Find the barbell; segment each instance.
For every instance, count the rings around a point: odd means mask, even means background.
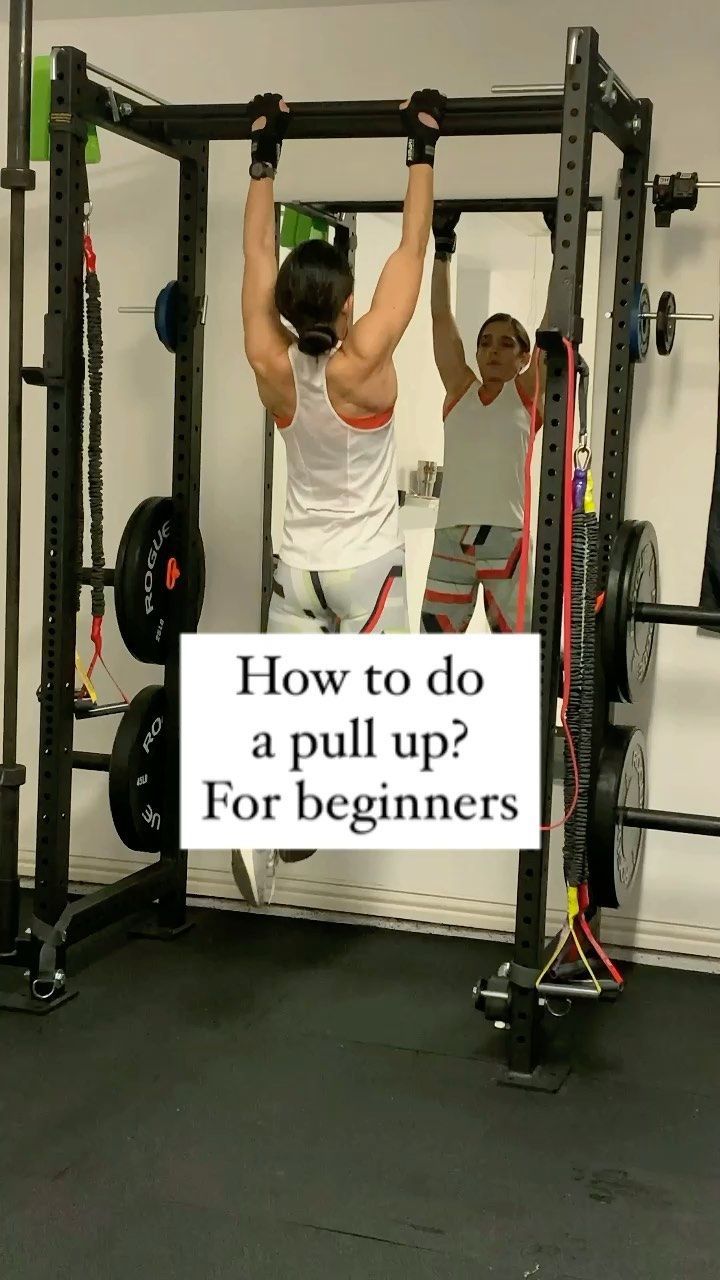
[[[636,700],[649,674],[655,649],[656,626],[660,624],[685,625],[720,630],[720,611],[693,606],[665,604],[658,601],[659,585],[659,554],[656,534],[651,522],[631,520],[621,523],[611,548],[605,596],[601,612],[601,635],[602,657],[609,700],[631,703]]]
[[[675,340],[676,323],[689,321],[712,322],[715,318],[713,313],[677,312],[675,295],[670,291],[664,291],[661,295],[656,310],[652,311],[649,291],[646,284],[641,282],[636,286],[632,303],[627,320],[621,321],[621,327],[628,327],[631,360],[636,363],[646,360],[650,344],[650,321],[655,321],[656,348],[660,355],[667,356],[672,352]],[[613,312],[606,312],[606,319],[613,319]]]
[[[630,726],[610,725],[602,742],[594,785],[588,844],[593,902],[596,907],[617,908],[622,906],[636,877],[644,848],[645,831],[653,830],[720,838],[720,817],[646,808],[647,790],[647,767],[645,737],[640,729]],[[554,999],[580,999],[615,1000],[622,988],[614,981],[602,976],[594,982],[586,978],[558,982],[548,977],[538,985],[535,972],[506,962],[494,976],[479,979],[473,990],[475,1007],[500,1029],[508,1026],[514,987],[535,988],[541,1006]]]
[[[171,280],[159,291],[154,306],[142,305],[120,306],[117,311],[121,314],[153,314],[154,318],[156,335],[164,347],[173,354],[177,351],[180,298],[180,286],[178,280]],[[201,324],[205,325],[207,313],[207,295],[198,300],[197,317]]]
[[[697,206],[699,189],[720,189],[720,181],[700,181],[697,172],[686,173],[677,172],[669,175],[656,174],[653,181],[646,181],[645,187],[652,190],[656,227],[669,227],[673,213],[682,210],[693,211]]]
[[[645,735],[638,727],[611,724],[607,729],[601,746],[593,794],[588,844],[593,898],[597,906],[615,908],[622,906],[635,879],[643,850],[646,830],[652,830],[689,835],[720,837],[720,817],[716,816],[647,808],[647,768]]]

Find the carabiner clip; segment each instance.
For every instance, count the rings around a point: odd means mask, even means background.
[[[574,452],[574,464],[577,469],[584,471],[589,470],[592,455],[589,446],[581,440]]]

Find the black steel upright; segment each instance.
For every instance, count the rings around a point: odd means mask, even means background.
[[[641,279],[647,199],[645,183],[648,175],[652,113],[652,103],[642,99],[633,115],[630,129],[626,131],[626,145],[619,182],[619,224],[612,320],[612,327],[601,486],[599,494],[600,526],[600,590],[605,588],[611,548],[624,512],[635,365],[631,359],[629,337],[631,309],[637,282]]]
[[[0,954],[15,951],[19,908],[18,847],[20,788],[25,780],[25,767],[17,762],[18,687],[21,531],[22,421],[23,385],[22,381],[24,288],[25,193],[35,187],[34,173],[29,166],[29,115],[32,55],[32,0],[10,0],[9,27],[7,166],[0,171],[0,185],[11,192],[9,274],[7,487],[4,670],[2,762],[0,766]]]
[[[108,758],[74,750],[76,621],[77,584],[84,581],[77,514],[82,476],[79,468],[83,380],[83,223],[88,192],[85,153],[87,126],[110,94],[87,79],[85,54],[71,47],[54,49],[51,81],[48,296],[41,381],[47,390],[46,478],[43,571],[42,659],[34,912],[29,933],[0,953],[0,964],[28,965],[28,997],[0,995],[0,1008],[50,1008],[67,998],[64,969],[66,948],[93,932],[155,903],[159,910],[153,932],[168,936],[183,927],[186,892],[186,855],[179,847],[179,646],[166,664],[169,758],[166,792],[168,808],[160,860],[112,884],[104,885],[77,902],[69,902],[70,823],[73,768],[107,769]],[[178,629],[193,631],[200,559],[198,530],[207,198],[207,143],[174,144],[159,141],[150,145],[180,162],[178,269],[180,310],[176,370],[172,492],[178,521],[178,558],[184,569],[186,590],[177,593]],[[15,873],[0,877],[0,915],[7,941],[17,929],[17,855],[12,864],[12,845],[5,843],[0,868]],[[17,242],[13,240],[14,290],[11,302],[11,348],[22,374],[22,291],[18,307]],[[29,96],[17,88],[16,157],[28,156]],[[27,180],[18,164],[3,171],[3,182],[14,190]],[[11,434],[19,432],[19,403],[16,384],[11,385]],[[4,734],[14,733],[16,719],[6,716]],[[11,494],[8,520],[17,513]],[[122,713],[122,705],[97,709]],[[18,32],[10,53],[18,56]]]
[[[570,33],[566,69],[557,212],[556,248],[548,304],[547,372],[538,512],[532,629],[541,636],[541,748],[542,770],[541,814],[544,827],[540,851],[521,850],[519,858],[514,960],[518,970],[538,972],[545,941],[546,896],[549,854],[555,724],[559,672],[562,598],[563,482],[566,451],[566,426],[569,384],[568,363],[563,337],[577,347],[582,337],[581,308],[593,133],[593,80],[597,72],[598,40],[595,30],[587,29]],[[510,1015],[508,1063],[512,1074],[529,1077],[537,1065],[540,1010],[535,986],[520,982],[514,987]]]
[[[179,714],[180,690],[179,634],[196,630],[195,603],[199,595],[199,521],[204,331],[208,181],[208,143],[196,142],[180,166],[178,233],[178,271],[179,295],[178,336],[175,365],[174,434],[172,493],[179,531],[178,556],[189,577],[186,590],[179,595],[181,613],[172,632],[177,638],[165,664],[166,709],[165,733],[167,744],[164,813],[161,856],[170,863],[175,872],[166,892],[159,899],[159,926],[175,930],[184,923],[188,853],[180,848],[180,737]]]
[[[600,533],[598,590],[605,591],[612,546],[624,514],[634,385],[635,365],[631,358],[629,336],[630,318],[637,282],[641,279],[647,202],[646,183],[648,175],[652,120],[652,103],[642,99],[636,105],[625,139],[625,147],[619,181],[619,218],[601,484],[598,493],[599,528]],[[596,774],[605,730],[613,715],[612,704],[608,701],[606,674],[601,662],[597,669],[594,693],[591,768]],[[608,904],[593,892],[593,880],[600,884],[605,877],[593,877],[593,868],[598,852],[592,845],[588,852],[592,904],[595,909],[615,905],[612,898]]]
[[[43,591],[42,654],[35,893],[34,911],[39,920],[54,925],[67,904],[70,828],[76,636],[76,576],[79,558],[77,544],[78,458],[81,445],[81,410],[83,381],[82,318],[83,296],[83,220],[87,179],[85,159],[85,129],[78,115],[79,90],[84,74],[84,57],[74,49],[56,49],[50,124],[50,184],[48,308],[45,323],[44,373],[47,390],[46,474],[45,526],[43,545]]]

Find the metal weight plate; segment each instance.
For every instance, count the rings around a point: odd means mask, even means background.
[[[141,502],[130,517],[123,533],[117,553],[114,578],[114,594],[117,619],[122,638],[129,651],[140,661],[161,664],[167,659],[173,635],[173,617],[185,579],[176,554],[175,520],[172,499],[165,497],[150,497]],[[197,608],[195,614],[195,626],[201,614],[205,587],[205,559],[201,536],[199,542],[199,575]]]
[[[602,650],[609,700],[614,701],[635,702],[650,671],[654,651],[656,624],[635,620],[635,608],[638,603],[656,603],[658,598],[659,555],[656,535],[652,523],[645,521],[626,521],[621,524],[612,546],[608,572],[605,600],[602,613]]]
[[[169,282],[157,295],[154,314],[156,335],[168,351],[174,354],[177,349],[178,319],[178,296],[179,286],[177,280]]]
[[[629,335],[630,357],[633,362],[642,362],[647,358],[650,342],[650,321],[641,317],[650,311],[650,298],[648,288],[643,282],[636,286],[630,316],[630,330]]]
[[[589,845],[590,873],[594,899],[600,907],[618,908],[624,904],[636,874],[644,845],[645,829],[624,826],[617,812],[624,808],[645,808],[647,799],[645,739],[641,730],[627,726],[611,725],[607,730],[600,753],[593,803]]]
[[[143,689],[133,698],[121,719],[111,753],[109,776],[109,797],[112,818],[119,837],[129,849],[150,853],[159,852],[161,845],[161,825],[164,801],[166,742],[164,735],[165,692],[161,685],[152,685]]]
[[[670,354],[674,345],[676,329],[675,315],[676,311],[676,302],[673,292],[666,291],[661,294],[657,309],[656,332],[656,344],[659,355],[666,356]]]

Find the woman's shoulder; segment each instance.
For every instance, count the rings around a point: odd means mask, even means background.
[[[326,381],[332,405],[341,416],[384,413],[394,406],[397,396],[397,377],[394,363],[390,361],[375,371],[369,370],[359,362],[352,351],[341,345],[332,354],[326,366]]]
[[[449,389],[446,394],[443,406],[443,419],[445,420],[453,409],[474,389],[479,389],[481,384],[476,376],[468,365],[464,380],[455,387]]]

